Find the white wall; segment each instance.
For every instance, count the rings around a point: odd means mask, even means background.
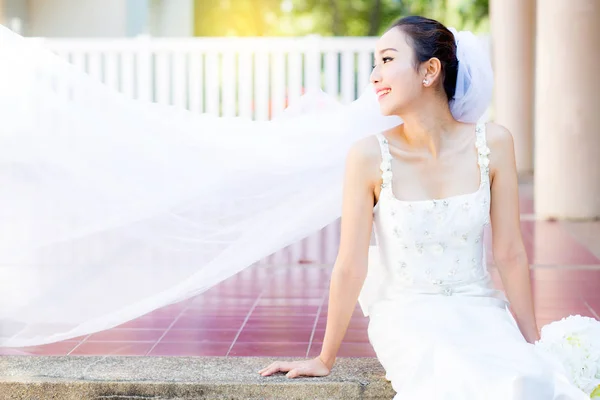
[[[194,0],[0,0],[0,22],[12,28],[18,27],[18,32],[26,36],[55,37],[59,38],[80,37],[102,38],[129,37],[145,34],[160,37],[193,37],[194,11]],[[11,21],[21,23],[12,26]]]
[[[127,35],[127,8],[125,0],[19,0],[28,5],[27,36],[58,37],[122,37]]]

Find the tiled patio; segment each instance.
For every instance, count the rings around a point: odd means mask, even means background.
[[[328,291],[331,265],[299,264],[270,266],[259,265],[249,268],[197,297],[158,310],[113,329],[73,340],[36,347],[13,349],[0,349],[0,354],[61,355],[202,356],[229,356],[310,357],[318,355],[322,345],[327,315]],[[574,223],[536,221],[532,214],[533,208],[528,185],[521,191],[522,229],[531,265],[537,314],[541,325],[571,314],[578,314],[599,318],[600,308],[600,222]],[[366,330],[368,322],[357,305],[338,357],[375,357],[368,340]],[[488,235],[488,256],[492,257]],[[492,267],[495,280],[499,284],[497,273]]]

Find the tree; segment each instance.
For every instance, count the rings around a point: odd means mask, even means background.
[[[287,17],[288,22],[292,24],[296,21],[300,21],[308,16],[312,16],[312,24],[298,27],[301,31],[303,27],[306,33],[317,33],[322,35],[345,36],[372,36],[377,35],[392,21],[407,11],[405,2],[397,0],[331,0],[327,1],[317,0],[293,0],[293,11]]]
[[[489,0],[327,0],[290,0],[293,6],[291,14],[282,16],[290,26],[296,24],[295,33],[300,34],[317,33],[322,35],[345,36],[378,36],[394,21],[401,17],[409,15],[420,15],[436,19],[445,24],[461,29],[467,28],[476,30],[486,26]],[[304,19],[311,19],[311,24],[304,23]]]
[[[470,0],[461,6],[458,11],[462,25],[466,28],[476,30],[485,27],[489,24],[489,0]]]
[[[325,36],[378,36],[394,21],[402,16],[413,15],[421,15],[439,20],[443,23],[461,29],[467,28],[474,30],[485,28],[487,23],[488,5],[489,0],[195,0],[195,35],[200,36],[292,36],[312,34],[319,34]]]

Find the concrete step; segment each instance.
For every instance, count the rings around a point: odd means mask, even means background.
[[[283,372],[266,378],[261,376],[257,372],[275,360],[293,361],[299,358],[233,357],[165,357],[87,356],[1,356],[0,361],[0,400],[34,399],[41,400],[159,399],[186,400],[191,399],[345,399],[391,399],[395,393],[384,376],[384,370],[375,358],[339,358],[329,376],[287,379]]]

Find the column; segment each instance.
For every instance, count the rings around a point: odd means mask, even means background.
[[[537,3],[536,94],[535,119],[535,204],[536,214],[543,218],[570,219],[590,219],[600,216],[600,74],[595,70],[600,63],[600,54],[597,50],[600,39],[600,0],[544,0]]]
[[[494,121],[508,128],[514,136],[517,170],[522,173],[530,173],[533,168],[534,76],[535,6],[535,0],[490,0],[490,13],[492,44],[492,55],[495,78],[493,106]]]

